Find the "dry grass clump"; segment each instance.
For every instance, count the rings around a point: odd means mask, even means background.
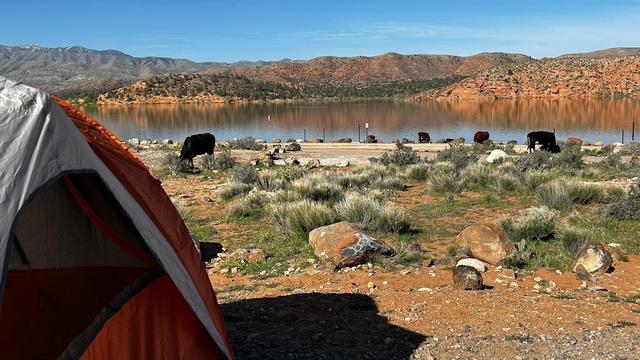
[[[345,199],[335,206],[336,213],[339,219],[357,223],[365,230],[379,231],[393,233],[406,233],[411,227],[411,219],[402,209],[393,204],[385,203],[375,198],[358,194],[348,194]]]
[[[335,213],[326,205],[305,199],[290,203],[284,203],[280,202],[272,205],[272,212],[274,220],[281,230],[290,234],[296,234],[307,233],[315,228],[333,223],[335,219]]]
[[[522,218],[515,224],[511,218],[503,219],[502,226],[509,235],[511,239],[515,241],[526,240],[545,240],[551,238],[554,233],[557,220],[559,216],[558,212],[545,206],[539,207],[532,207],[526,210],[521,214]]]
[[[248,194],[243,198],[232,203],[228,211],[228,216],[236,218],[250,218],[262,216],[265,207],[269,200],[269,198],[265,192],[253,191]]]
[[[239,195],[243,195],[249,192],[253,187],[252,185],[234,182],[231,182],[225,186],[225,188],[221,190],[220,195],[223,200],[229,200]]]

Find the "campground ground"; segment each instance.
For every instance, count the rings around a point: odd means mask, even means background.
[[[296,253],[290,262],[266,263],[252,268],[234,264],[209,267],[209,274],[223,311],[228,330],[239,359],[336,359],[340,358],[391,359],[503,358],[508,359],[633,359],[640,358],[640,264],[640,226],[634,223],[601,241],[611,242],[619,237],[629,251],[623,255],[614,252],[614,272],[598,275],[590,285],[601,286],[609,291],[578,290],[582,283],[569,269],[523,269],[514,280],[509,269],[492,267],[483,275],[487,289],[480,291],[462,291],[452,289],[451,271],[454,255],[451,250],[456,235],[468,225],[481,222],[497,223],[502,217],[513,216],[538,201],[530,192],[513,192],[498,196],[473,191],[445,195],[433,193],[424,181],[408,181],[406,190],[394,192],[391,200],[413,217],[417,231],[410,235],[410,242],[419,244],[423,255],[419,260],[390,265],[379,262],[339,271],[327,270],[308,249]],[[176,148],[138,150],[137,155],[161,180],[165,190],[185,217],[190,230],[203,240],[221,242],[230,252],[238,248],[265,243],[279,231],[267,214],[257,219],[232,219],[227,215],[232,202],[221,198],[220,194],[229,179],[228,173],[216,170],[186,175],[165,169],[164,158]],[[326,144],[302,144],[302,151],[283,155],[300,159],[317,159],[339,172],[349,172],[353,166],[337,169],[332,166],[345,159],[356,165],[366,165],[369,158],[393,150],[388,146],[330,146]],[[535,277],[551,280],[558,286],[551,294],[534,292]],[[234,150],[230,153],[241,163],[248,163],[259,151]],[[573,211],[595,216],[598,204],[565,211],[563,217],[574,216]],[[607,186],[612,183],[628,190],[629,182],[623,176],[598,180]],[[406,236],[376,234],[386,241],[401,243]],[[427,149],[419,154],[427,158],[434,158],[436,153]],[[602,159],[596,156],[583,158],[585,163],[595,163]]]

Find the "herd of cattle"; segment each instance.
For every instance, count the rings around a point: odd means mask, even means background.
[[[215,145],[215,136],[210,133],[190,135],[185,139],[180,155],[180,160],[187,162],[193,168],[193,158],[198,155],[208,154],[213,156]],[[555,133],[544,131],[536,131],[527,134],[527,143],[529,153],[534,152],[536,143],[540,145],[541,150],[556,153],[560,152],[560,148],[556,142]],[[479,131],[474,134],[473,139],[474,143],[481,144],[489,140],[490,136],[489,132],[485,131]],[[418,143],[431,143],[431,138],[428,132],[418,132]],[[456,139],[449,138],[436,141],[439,143],[448,143],[453,144],[464,143],[464,138],[458,138]],[[377,143],[376,135],[368,135],[366,139],[366,143]],[[400,141],[393,141],[401,143],[410,143],[410,140],[404,138]],[[342,139],[337,142],[351,142],[351,139]]]

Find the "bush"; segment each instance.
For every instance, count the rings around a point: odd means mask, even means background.
[[[256,183],[258,187],[263,190],[272,191],[283,189],[287,184],[287,180],[282,177],[279,173],[275,171],[270,170],[268,171],[263,171],[258,174]]]
[[[572,172],[581,168],[583,164],[582,161],[582,157],[581,144],[576,144],[566,143],[561,145],[561,152],[552,156],[552,160],[551,162],[552,166],[561,168],[568,171]]]
[[[328,225],[334,222],[335,216],[332,210],[325,205],[307,200],[303,200],[291,203],[275,203],[272,207],[273,216],[276,223],[282,231],[291,234],[307,233],[312,230],[318,227]]]
[[[229,142],[229,148],[232,149],[249,150],[260,151],[265,149],[265,145],[256,143],[256,139],[252,137],[246,137],[242,139],[237,139]]]
[[[621,198],[607,207],[601,210],[601,214],[605,217],[620,220],[640,220],[640,186],[637,184],[633,184],[628,195]]]
[[[603,201],[604,197],[604,193],[603,189],[599,186],[595,184],[587,184],[583,183],[581,184],[574,184],[570,186],[569,190],[569,194],[571,198],[572,203],[584,205],[592,203],[598,203]]]
[[[544,151],[534,151],[533,153],[529,153],[523,154],[516,158],[514,162],[515,166],[521,171],[519,172],[525,173],[534,170],[548,169],[552,167],[551,162],[552,155],[548,152]]]
[[[247,184],[254,184],[258,180],[258,176],[256,171],[254,167],[249,165],[242,165],[233,168],[231,176],[233,181],[240,183]]]
[[[464,187],[463,180],[457,176],[457,174],[452,170],[446,167],[440,166],[435,166],[432,170],[428,178],[428,182],[431,186],[431,190],[437,193],[459,193]]]
[[[220,192],[220,195],[223,200],[229,200],[239,195],[247,194],[253,188],[252,185],[240,183],[232,182],[227,184],[225,188]]]
[[[234,167],[236,163],[235,159],[231,155],[230,150],[223,150],[218,153],[213,160],[211,166],[215,169],[222,170],[226,170],[230,169]]]
[[[233,203],[229,209],[228,214],[229,216],[237,218],[244,218],[257,217],[262,215],[264,210],[265,205],[267,204],[268,198],[264,193],[260,192],[251,192],[243,198]]]
[[[550,182],[556,179],[562,175],[559,172],[554,170],[534,170],[526,173],[525,176],[525,180],[524,180],[526,184],[531,190],[535,190],[542,185]]]
[[[494,190],[498,194],[503,194],[516,191],[519,187],[520,179],[510,174],[503,174],[499,173],[494,175],[489,187]]]
[[[413,181],[426,181],[429,173],[431,169],[431,166],[427,164],[415,164],[410,166],[407,172],[407,178]]]
[[[308,175],[292,183],[292,188],[304,198],[315,201],[336,202],[340,200],[344,197],[344,189],[334,181],[335,175],[324,173],[313,173],[315,174]]]
[[[272,200],[274,203],[277,202],[285,203],[286,202],[293,202],[302,200],[302,198],[299,193],[296,192],[291,190],[280,190],[275,193],[275,194]]]
[[[421,161],[419,156],[417,152],[410,147],[402,144],[396,144],[396,148],[393,152],[389,153],[384,153],[380,159],[379,158],[379,163],[386,165],[394,164],[402,166],[407,165],[416,164]]]
[[[529,269],[548,268],[564,270],[568,268],[573,260],[573,256],[564,248],[561,242],[557,241],[539,242],[541,241],[527,241],[523,240],[515,244],[518,251],[514,256],[505,260],[505,266],[511,268]]]
[[[511,239],[515,241],[526,240],[546,240],[553,236],[556,223],[559,213],[545,206],[540,207],[532,207],[526,210],[522,215],[523,216],[521,220],[514,224],[511,219],[506,219],[502,221],[502,226],[509,235]]]
[[[482,164],[476,164],[466,168],[461,174],[461,178],[464,188],[477,191],[481,191],[486,189],[494,179],[495,174],[489,167]]]
[[[612,169],[616,169],[620,168],[622,164],[621,159],[621,155],[618,153],[616,153],[611,152],[607,154],[607,156],[597,164],[603,167]]]
[[[537,188],[536,193],[540,203],[548,207],[559,210],[567,208],[573,203],[569,191],[569,187],[567,184],[560,182],[552,182],[541,185]]]
[[[457,174],[471,164],[477,162],[479,156],[469,150],[465,146],[459,145],[455,145],[457,146],[452,146],[438,153],[436,160],[438,162],[449,162],[453,165],[455,174]]]
[[[178,172],[188,172],[190,169],[188,162],[182,161],[178,155],[172,152],[167,154],[163,160],[163,165],[167,166],[171,171]]]
[[[411,220],[401,208],[391,204],[386,204],[378,200],[371,197],[358,194],[349,194],[345,199],[336,205],[335,209],[339,219],[357,223],[365,230],[378,231],[393,233],[405,233],[411,228]]]
[[[402,178],[395,176],[386,176],[384,177],[378,177],[372,178],[370,182],[370,186],[375,189],[388,190],[396,190],[400,191],[404,190],[406,186]]]
[[[575,257],[582,248],[589,242],[594,240],[593,235],[584,230],[581,230],[573,228],[568,228],[559,233],[558,240],[563,244],[564,248],[568,251]]]
[[[303,177],[306,173],[305,167],[286,165],[288,166],[282,166],[278,168],[278,174],[284,179],[288,182],[294,181]]]
[[[620,154],[623,155],[637,156],[640,155],[640,143],[634,141],[622,147]]]

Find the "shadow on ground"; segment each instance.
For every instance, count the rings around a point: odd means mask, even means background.
[[[375,302],[369,296],[357,294],[300,294],[273,298],[250,299],[222,305],[225,321],[238,359],[407,359],[424,340],[424,336],[388,323],[386,318],[379,315]]]

